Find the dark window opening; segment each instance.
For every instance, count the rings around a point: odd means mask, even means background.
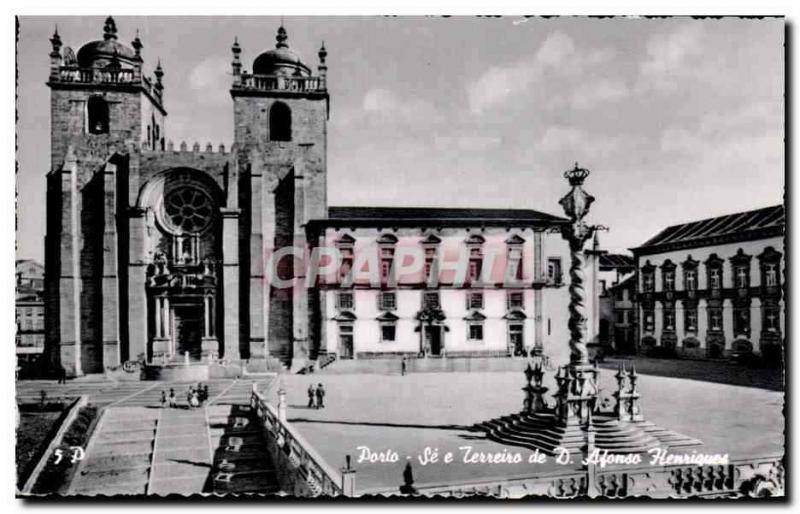
[[[90,134],[104,134],[109,132],[109,108],[107,103],[102,97],[93,96],[89,98],[87,106],[88,114],[88,129]]]
[[[275,141],[291,141],[292,137],[292,128],[291,111],[287,105],[277,101],[271,108],[269,114],[269,128],[270,140]]]

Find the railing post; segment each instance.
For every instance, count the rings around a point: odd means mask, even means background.
[[[351,467],[351,456],[346,454],[346,466],[340,470],[342,477],[341,489],[344,496],[349,497],[355,496],[355,488],[356,470]]]
[[[286,412],[287,408],[286,401],[286,393],[285,389],[281,388],[278,392],[278,416],[280,421],[286,423]]]

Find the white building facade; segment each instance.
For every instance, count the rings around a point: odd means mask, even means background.
[[[647,352],[657,347],[663,348],[662,352],[691,357],[722,357],[755,354],[774,360],[781,358],[785,340],[785,312],[784,290],[786,264],[783,235],[785,224],[785,215],[783,205],[756,210],[669,227],[638,248],[633,249],[637,265],[637,307],[640,350]]]
[[[536,349],[555,362],[568,362],[568,296],[565,271],[569,263],[569,250],[559,231],[564,219],[538,212],[522,210],[454,209],[331,208],[328,219],[317,222],[320,246],[335,248],[340,258],[334,273],[325,274],[319,281],[321,316],[320,356],[334,355],[339,359],[362,359],[392,357],[421,358],[526,356]],[[368,269],[378,269],[378,274],[369,275]]]

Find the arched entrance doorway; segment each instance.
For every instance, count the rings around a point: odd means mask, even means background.
[[[144,199],[147,204],[147,242],[148,254],[152,259],[147,271],[148,359],[152,363],[165,364],[171,361],[199,361],[219,356],[221,347],[217,329],[221,314],[221,286],[218,278],[221,259],[221,222],[219,212],[223,196],[216,183],[202,171],[182,168],[160,173],[145,186]]]

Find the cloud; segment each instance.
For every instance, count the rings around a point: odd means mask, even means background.
[[[600,79],[596,81],[589,82],[577,88],[572,94],[570,101],[570,105],[576,109],[588,109],[604,103],[617,101],[627,96],[630,93],[627,86],[623,79]]]
[[[495,136],[473,135],[445,136],[437,135],[434,140],[434,145],[436,149],[442,151],[453,150],[453,149],[464,152],[485,152],[500,146],[503,138]]]
[[[683,76],[697,71],[688,66],[688,61],[694,56],[700,54],[702,49],[701,42],[704,34],[702,23],[688,22],[677,27],[670,32],[653,35],[646,44],[647,57],[640,65],[636,89],[644,93],[653,91],[663,93],[676,90]]]
[[[546,37],[532,57],[520,60],[507,66],[493,66],[467,87],[467,96],[470,112],[475,115],[480,115],[492,108],[506,104],[525,95],[546,98],[547,105],[551,107],[557,106],[569,96],[568,92],[574,87],[574,79],[591,68],[601,68],[613,58],[613,52],[607,48],[589,49],[578,49],[572,38],[561,32],[553,32]],[[593,96],[599,101],[615,100],[628,89],[621,89],[616,81],[609,81]],[[585,88],[575,101],[582,106],[590,100],[591,92]],[[565,78],[571,80],[567,83],[563,83]],[[548,94],[542,94],[546,88]]]
[[[230,64],[224,59],[217,57],[205,59],[195,66],[189,73],[189,86],[196,96],[196,99],[204,103],[223,104],[227,104],[228,100],[227,90],[230,88],[231,82],[228,72]]]
[[[391,90],[380,88],[375,88],[366,92],[359,108],[343,108],[333,121],[337,126],[346,127],[358,126],[362,128],[377,128],[381,130],[389,130],[399,127],[409,129],[418,129],[439,124],[444,121],[444,117],[432,102],[415,98],[402,98]]]

